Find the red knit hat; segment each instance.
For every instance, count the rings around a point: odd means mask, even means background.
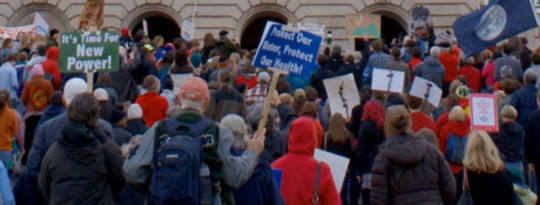
[[[128,37],[129,35],[130,30],[127,28],[122,28],[121,31],[121,35],[125,37]]]

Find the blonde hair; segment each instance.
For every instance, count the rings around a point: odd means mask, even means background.
[[[511,105],[507,105],[503,107],[501,111],[501,116],[504,118],[515,120],[517,118],[518,114],[517,110]]]
[[[504,164],[499,156],[499,152],[497,148],[493,142],[490,136],[484,131],[474,131],[469,134],[467,141],[466,152],[463,164],[467,169],[476,173],[482,173],[493,174],[498,172],[504,168]]]
[[[463,109],[459,106],[454,106],[451,110],[449,114],[449,121],[465,122],[465,114]]]
[[[239,68],[238,63],[239,65],[240,55],[237,53],[235,52],[230,55],[229,60],[232,64],[232,73],[234,77],[238,76]]]
[[[346,121],[342,115],[338,112],[337,112],[331,116],[329,124],[329,129],[327,133],[327,137],[330,137],[330,139],[333,143],[344,144],[349,137],[350,137],[350,133],[349,132],[346,128]]]

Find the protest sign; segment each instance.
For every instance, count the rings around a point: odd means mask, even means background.
[[[192,22],[188,20],[184,20],[182,24],[181,33],[181,37],[186,41],[191,41],[193,38],[195,30],[195,26]]]
[[[147,36],[149,35],[148,28],[148,24],[146,20],[144,18],[142,21],[143,25],[143,27],[144,35]]]
[[[374,68],[373,71],[372,85],[372,90],[377,90],[386,92],[403,93],[405,76],[405,72],[401,71],[390,70],[388,69]]]
[[[323,80],[324,86],[328,95],[328,100],[330,104],[330,109],[332,114],[337,113],[335,112],[341,113],[344,117],[348,118],[352,116],[352,110],[354,106],[360,104],[360,97],[356,85],[353,74],[349,74],[341,76],[325,79]]]
[[[258,51],[254,59],[253,64],[254,66],[262,68],[275,68],[288,71],[292,74],[295,74],[303,76],[309,76],[313,68],[317,67],[316,60],[318,51],[322,41],[322,37],[316,35],[309,32],[291,29],[287,26],[277,23],[269,21],[266,25],[265,29],[257,50]]]
[[[119,66],[119,36],[118,32],[106,32],[103,31],[95,33],[85,32],[62,33],[60,37],[60,65],[61,72],[66,73],[99,72],[100,71],[117,71]]]
[[[495,95],[485,94],[471,94],[469,98],[470,102],[471,116],[471,130],[483,130],[489,132],[499,132],[498,119],[498,113],[496,97]]]
[[[411,95],[427,101],[435,107],[438,107],[439,105],[442,94],[442,89],[440,88],[434,83],[423,78],[416,76],[409,93]]]
[[[349,158],[347,158],[316,148],[318,149],[315,149],[314,157],[317,161],[321,161],[326,163],[330,167],[332,176],[337,190],[340,191],[344,182],[345,177],[348,169],[349,162]]]
[[[5,39],[7,38],[16,39],[18,33],[24,33],[28,35],[33,37],[35,34],[36,30],[36,26],[32,24],[32,25],[21,26],[19,27],[0,27],[0,38],[4,38]]]
[[[347,19],[346,30],[346,35],[350,38],[368,38],[381,39],[381,15],[375,14],[368,14],[370,15],[362,14],[347,14],[346,19]]]
[[[34,23],[35,27],[36,25],[36,30],[37,34],[44,35],[48,35],[49,27],[49,25],[45,20],[39,13],[40,12],[36,12],[35,14]]]
[[[297,25],[300,30],[306,31],[314,34],[318,36],[324,37],[325,32],[324,34],[325,25],[323,24],[309,23],[305,22],[301,22]]]

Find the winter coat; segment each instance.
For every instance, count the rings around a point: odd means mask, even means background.
[[[273,130],[271,131],[267,131],[267,132],[265,136],[265,148],[261,156],[263,156],[271,163],[273,162],[282,156],[286,154],[287,150],[287,134],[280,131]]]
[[[362,123],[357,136],[356,154],[357,162],[357,169],[358,171],[357,176],[361,176],[363,174],[371,172],[371,169],[373,165],[375,158],[379,152],[379,146],[385,141],[384,134],[382,128],[378,128],[374,122],[370,120],[367,120]]]
[[[12,66],[10,62],[6,62],[0,66],[0,90],[5,89],[10,92],[10,98],[13,99],[18,99],[18,95],[17,92],[18,88],[22,86],[23,85],[20,85],[18,80],[17,73],[16,69]]]
[[[328,64],[328,69],[335,73],[339,72],[338,71],[345,63],[342,57],[341,58],[341,54],[333,54],[330,58]]]
[[[137,86],[133,77],[130,73],[137,68],[141,61],[141,54],[137,52],[135,55],[133,62],[129,63],[120,63],[120,67],[118,71],[112,72],[109,73],[113,83],[112,86],[117,92],[119,101],[123,102],[127,101],[131,101],[135,99],[138,95],[138,91]]]
[[[522,81],[523,79],[521,64],[514,56],[510,55],[505,55],[495,60],[495,72],[494,76],[496,81],[498,81],[502,79],[501,74],[501,69],[506,66],[510,67],[511,72],[512,74],[512,78],[517,80]]]
[[[133,136],[130,132],[127,131],[123,128],[119,126],[115,125],[113,125],[113,131],[115,134],[115,138],[114,140],[118,146],[122,146],[124,144],[129,143],[129,142]]]
[[[279,114],[280,120],[280,125],[279,129],[282,130],[287,129],[298,116],[296,113],[288,103],[280,103],[282,104],[278,105],[277,110]]]
[[[141,61],[139,65],[131,72],[131,74],[137,85],[141,85],[142,84],[145,77],[149,75],[157,75],[157,69],[154,63],[147,57],[141,57]]]
[[[466,137],[470,133],[470,129],[469,124],[464,123],[455,121],[450,121],[442,128],[441,133],[439,136],[439,147],[442,153],[445,154],[447,150],[446,149],[451,132],[452,133],[457,137]],[[450,162],[450,166],[454,174],[458,173],[462,168],[462,164],[458,164]]]
[[[501,154],[501,158],[506,162],[520,162],[525,159],[522,154],[524,137],[524,132],[523,127],[519,124],[513,121],[506,122],[501,122],[499,125],[500,132],[493,135],[493,140],[497,146]]]
[[[442,88],[442,83],[445,76],[445,68],[438,59],[431,56],[427,56],[424,60],[425,61],[417,65],[413,71],[414,75],[417,76],[421,77],[432,82],[440,88]]]
[[[53,87],[50,81],[47,80],[42,77],[44,76],[33,76],[33,77],[30,81],[26,82],[25,87],[21,96],[21,100],[24,105],[26,106],[26,110],[27,112],[34,111],[44,111],[46,108],[46,106],[40,109],[37,109],[32,101],[32,96],[33,96],[42,90],[44,93],[42,94],[46,97],[46,101],[47,105],[49,103],[54,91]]]
[[[66,112],[66,108],[64,106],[60,105],[56,105],[50,104],[52,105],[49,105],[41,117],[38,123],[38,127],[47,121]]]
[[[504,169],[494,174],[480,173],[476,173],[472,171],[468,170],[467,171],[468,182],[473,202],[474,205],[493,205],[497,204],[504,205],[514,205],[514,188],[512,182],[510,173],[505,169]],[[462,188],[463,178],[463,170],[456,177],[457,186]],[[462,192],[460,188],[458,192]]]
[[[524,126],[525,130],[525,136],[524,145],[526,158],[529,162],[533,163],[538,164],[540,163],[540,125],[540,110],[534,110],[528,117],[526,125]]]
[[[443,80],[443,82],[448,83],[456,79],[458,74],[459,64],[459,60],[458,56],[455,55],[450,53],[442,53],[439,58],[440,62],[444,66],[445,70],[445,76]]]
[[[114,204],[115,199],[118,195],[124,183],[123,173],[121,168],[123,160],[119,147],[103,133],[97,129],[89,128],[82,124],[72,121],[62,130],[62,136],[52,145],[44,156],[40,173],[38,179],[39,186],[46,199],[48,199],[49,204]]]
[[[315,186],[316,172],[318,162],[313,157],[314,151],[316,146],[315,131],[311,118],[301,117],[292,123],[289,135],[289,153],[277,160],[271,165],[273,169],[278,169],[282,170],[282,181],[281,192],[286,204],[303,205],[309,205],[313,204],[312,200]],[[322,161],[319,176],[319,182],[318,193],[320,205],[340,205],[341,201],[333,181],[329,166]]]
[[[530,113],[538,108],[537,99],[537,90],[534,85],[525,84],[525,86],[514,92],[510,103],[518,112],[517,122],[522,125],[525,125],[527,118]]]
[[[331,78],[336,76],[336,73],[332,71],[327,68],[321,68],[317,70],[311,75],[311,78],[310,85],[315,88],[318,94],[319,98],[321,98],[323,101],[327,99],[327,95],[323,82],[324,79]]]
[[[372,180],[371,199],[374,205],[385,204],[403,205],[434,204],[446,204],[454,200],[456,192],[456,185],[451,171],[442,154],[432,145],[428,143],[425,139],[412,135],[401,134],[403,135],[395,135],[389,138],[381,145],[379,154],[376,158],[372,170]]]
[[[419,130],[423,128],[427,128],[433,131],[434,133],[436,130],[435,123],[432,117],[421,111],[412,111],[411,114],[412,125],[412,129],[414,132],[418,132]]]
[[[465,76],[465,77],[467,81],[467,86],[472,89],[475,93],[478,93],[479,92],[481,87],[482,87],[482,78],[481,74],[479,70],[471,66],[466,66],[459,69],[458,74]]]
[[[127,121],[127,125],[126,130],[132,134],[133,136],[141,134],[144,134],[148,128],[146,125],[146,124],[143,119],[133,119]]]
[[[337,75],[345,75],[351,73],[353,74],[357,88],[359,91],[363,86],[363,70],[364,70],[359,64],[349,63],[347,64],[345,64],[338,70]]]
[[[8,107],[4,107],[3,109],[0,109],[0,151],[8,152],[12,151],[12,140],[13,138],[16,134],[19,128],[18,126],[17,117],[16,111]]]
[[[341,143],[333,142],[331,138],[332,138],[332,134],[329,132],[327,132],[324,137],[323,139],[323,143],[322,148],[327,151],[347,158],[351,158],[353,153],[352,148],[352,137],[349,135],[346,136],[346,139],[344,143]]]
[[[163,119],[167,116],[167,112],[169,105],[167,99],[154,92],[148,92],[136,98],[136,103],[140,105],[142,109],[143,114],[143,118],[146,123],[147,127],[151,127],[154,123]]]
[[[58,63],[60,53],[60,49],[57,47],[50,47],[47,52],[47,59],[42,63],[43,69],[46,75],[49,75],[53,77],[53,81],[52,79],[54,89],[57,90],[60,88],[62,82],[59,64]]]
[[[214,92],[211,96],[209,106],[205,112],[205,116],[213,120],[219,121],[228,114],[236,114],[240,116],[245,116],[246,109],[243,95],[237,92],[236,90],[232,89],[228,92],[222,88]]]

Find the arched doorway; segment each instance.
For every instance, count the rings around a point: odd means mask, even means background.
[[[152,39],[158,35],[162,36],[165,40],[165,42],[172,42],[176,38],[180,36],[181,29],[175,21],[163,14],[164,15],[159,15],[147,17],[143,18],[148,22],[148,33],[150,39]],[[131,30],[133,34],[139,30],[143,30],[143,24],[141,18],[140,22],[135,25]]]
[[[397,38],[397,39],[401,41],[405,35],[407,35],[406,31],[405,30],[397,21],[390,17],[382,15],[381,18],[381,37],[383,40],[385,44],[389,45],[392,41],[392,40]]]
[[[241,46],[242,48],[250,50],[255,49],[258,47],[260,39],[261,38],[264,31],[265,26],[268,21],[272,21],[285,24],[287,23],[286,19],[282,16],[281,18],[275,15],[273,16],[266,16],[257,18],[251,21],[246,27],[242,34],[241,39]]]
[[[391,45],[392,39],[397,38],[402,41],[403,36],[408,35],[408,22],[410,18],[410,14],[402,8],[398,6],[393,4],[384,3],[380,3],[367,7],[361,11],[362,13],[381,14],[381,37],[386,45]]]
[[[55,28],[63,32],[69,32],[73,31],[73,29],[68,18],[66,16],[61,10],[54,6],[50,4],[46,3],[31,3],[33,4],[26,5],[17,10],[9,19],[6,25],[9,26],[20,26],[32,24],[34,21],[35,13],[39,12],[42,17],[46,20],[49,25],[49,29]]]

